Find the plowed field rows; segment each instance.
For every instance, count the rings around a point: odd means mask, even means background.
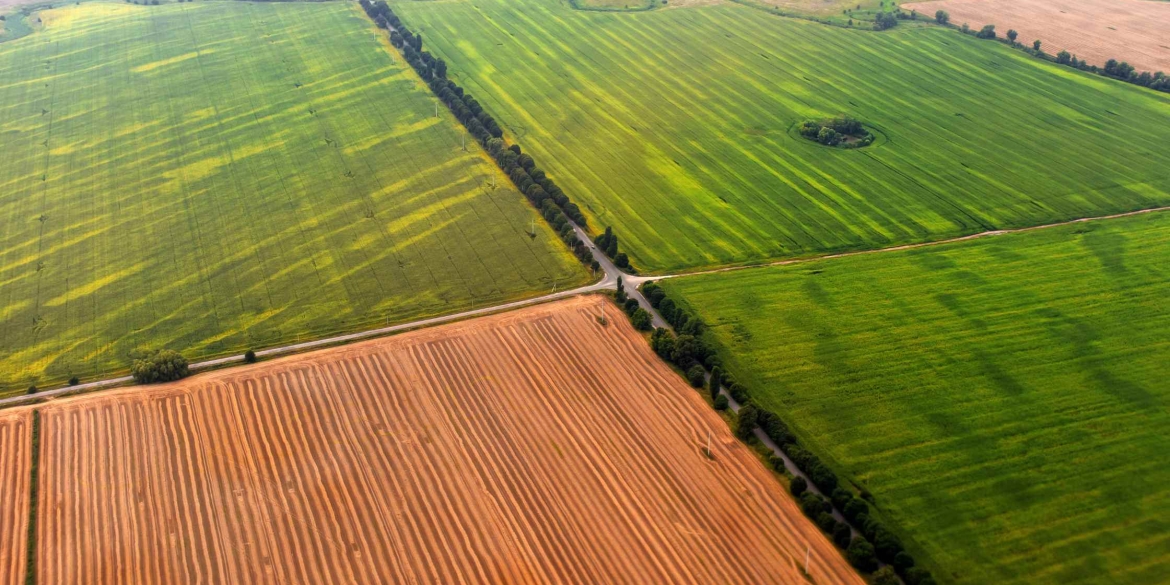
[[[71,399],[43,407],[38,559],[40,583],[344,583],[355,582],[600,583],[798,583],[807,545],[816,583],[861,583],[832,545],[803,517],[782,487],[682,380],[657,359],[616,308],[600,297],[579,299],[189,379],[179,384]],[[710,432],[715,458],[703,453]]]
[[[31,411],[0,414],[0,496],[0,571],[0,584],[19,583],[24,581],[26,565],[26,539],[29,515],[29,488],[31,457]]]

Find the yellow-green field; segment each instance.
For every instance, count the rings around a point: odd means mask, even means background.
[[[1040,61],[999,43],[981,41],[956,31],[903,24],[888,32],[852,30],[781,17],[733,3],[622,13],[578,11],[557,0],[455,0],[440,2],[392,2],[395,10],[449,66],[449,75],[470,91],[586,212],[595,231],[611,224],[635,266],[646,272],[671,272],[852,249],[872,248],[1170,204],[1170,158],[1165,129],[1170,127],[1170,96]],[[879,140],[858,150],[829,149],[792,132],[802,121],[846,113],[871,126]]]
[[[121,3],[84,3],[42,13],[44,28],[0,47],[0,391],[125,369],[132,349],[170,347],[196,359],[529,296],[585,281],[588,275],[503,176],[488,180],[497,169],[471,142],[469,152],[460,149],[462,130],[434,98],[403,62],[399,63],[354,3],[197,2],[145,7]],[[526,235],[535,218],[536,238]]]

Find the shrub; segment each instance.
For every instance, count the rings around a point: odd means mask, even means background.
[[[866,515],[865,521],[859,521],[862,525],[858,527],[864,536],[871,541],[875,539],[879,531],[884,531],[884,528],[878,520],[868,515]]]
[[[865,501],[859,498],[852,498],[841,508],[844,516],[852,522],[859,523],[862,516],[868,517],[868,506]]]
[[[71,386],[76,386],[80,384],[80,380],[77,376],[73,376],[68,380],[68,384]]]
[[[632,315],[633,312],[639,308],[639,304],[637,300],[632,298],[627,298],[623,304],[623,308],[626,313]]]
[[[810,518],[815,518],[824,511],[824,502],[820,496],[810,491],[805,491],[800,498],[800,505],[803,513]]]
[[[652,327],[652,319],[650,313],[641,307],[637,307],[631,316],[631,323],[637,330],[644,331],[649,331]]]
[[[816,464],[811,466],[811,469],[806,470],[813,483],[825,493],[832,493],[836,488],[838,484],[838,480],[834,473],[826,466],[816,460]]]
[[[874,555],[874,548],[869,542],[862,538],[853,538],[846,551],[846,556],[851,565],[863,572],[872,572],[877,566],[877,561]]]
[[[887,566],[879,569],[875,572],[871,581],[872,585],[902,585],[897,575],[894,571],[892,567]]]
[[[30,394],[28,395],[34,394],[38,391],[37,387],[35,385],[31,385],[26,389],[26,394]]]
[[[244,357],[244,361],[247,363],[255,363],[257,360],[257,356],[253,350],[250,349],[245,352]]]
[[[839,485],[831,494],[830,498],[835,506],[839,509],[844,510],[844,508],[853,498],[852,493],[847,489]]]
[[[898,553],[903,552],[903,547],[898,538],[887,530],[885,528],[878,530],[873,541],[876,555],[882,561],[886,563],[892,563]]]
[[[911,555],[904,551],[900,551],[894,558],[892,564],[897,571],[901,573],[904,573],[915,565],[915,561]]]
[[[816,524],[823,532],[831,534],[835,527],[837,522],[830,512],[820,512],[815,519]]]
[[[701,365],[693,365],[687,372],[686,376],[690,384],[695,388],[702,388],[705,381],[705,371]]]
[[[986,39],[995,39],[996,37],[995,27],[993,24],[989,24],[982,27],[981,29],[976,35],[977,38]]]
[[[835,526],[832,533],[832,539],[837,546],[843,549],[848,546],[852,537],[852,531],[846,523],[838,522]]]
[[[726,396],[720,394],[714,398],[713,404],[715,409],[719,411],[723,411],[727,410],[729,406],[729,402]]]
[[[935,14],[935,19],[937,23],[945,25],[949,23],[949,15],[946,11],[938,10]]]
[[[737,383],[732,383],[728,389],[729,393],[734,400],[741,405],[746,403],[749,397],[745,387]]]
[[[178,380],[190,374],[187,360],[174,350],[158,350],[145,353],[142,357],[133,360],[131,367],[131,374],[138,383],[145,384]]]
[[[802,494],[807,491],[807,482],[804,477],[797,476],[790,482],[789,490],[794,497],[800,498]]]
[[[757,425],[759,412],[755,405],[751,404],[746,404],[738,412],[737,420],[736,435],[741,439],[747,439],[751,437],[754,429]]]
[[[933,585],[934,581],[932,575],[926,570],[920,567],[912,567],[904,572],[904,578],[907,585]]]

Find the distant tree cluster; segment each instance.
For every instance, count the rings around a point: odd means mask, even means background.
[[[884,11],[877,14],[873,25],[873,29],[878,31],[885,30],[895,27],[898,23],[898,20],[902,13],[898,11],[898,16],[891,12],[884,12]]]
[[[838,117],[814,121],[810,120],[802,123],[799,129],[801,136],[828,146],[837,146],[845,148],[853,148],[866,146],[872,143],[874,138],[872,134],[857,120],[847,116],[838,116]]]
[[[515,185],[540,212],[579,259],[587,265],[595,264],[587,245],[574,233],[573,224],[586,227],[586,219],[582,212],[537,165],[530,155],[523,153],[519,145],[506,143],[502,127],[470,94],[457,84],[447,78],[447,64],[423,49],[423,36],[412,33],[393,12],[384,0],[360,0],[361,5],[369,17],[380,27],[389,31],[391,43],[402,52],[406,60],[478,142],[484,147]]]
[[[174,350],[153,350],[155,351],[137,352],[132,357],[131,374],[138,383],[143,384],[166,382],[182,379],[190,374],[188,362],[184,357]]]

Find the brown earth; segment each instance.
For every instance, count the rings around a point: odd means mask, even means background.
[[[600,297],[581,297],[519,311],[195,377],[175,384],[63,399],[42,406],[38,560],[39,583],[347,583],[352,582],[503,583],[807,583],[800,570],[808,546],[814,583],[863,583],[752,453],[732,437],[724,421],[658,359],[612,303]],[[714,458],[704,455],[710,435]]]
[[[29,482],[31,478],[31,410],[0,413],[0,503],[0,583],[7,584],[23,583],[25,579],[27,539],[29,512]]]
[[[1129,62],[1139,71],[1163,71],[1170,74],[1170,2],[1150,0],[941,0],[902,4],[904,10],[914,9],[930,18],[940,9],[949,12],[951,24],[959,25],[965,22],[976,30],[987,24],[994,24],[1001,38],[1010,28],[1019,31],[1018,41],[1030,46],[1035,39],[1041,40],[1044,53],[1055,54],[1063,49],[1092,64],[1102,66],[1110,58]]]

